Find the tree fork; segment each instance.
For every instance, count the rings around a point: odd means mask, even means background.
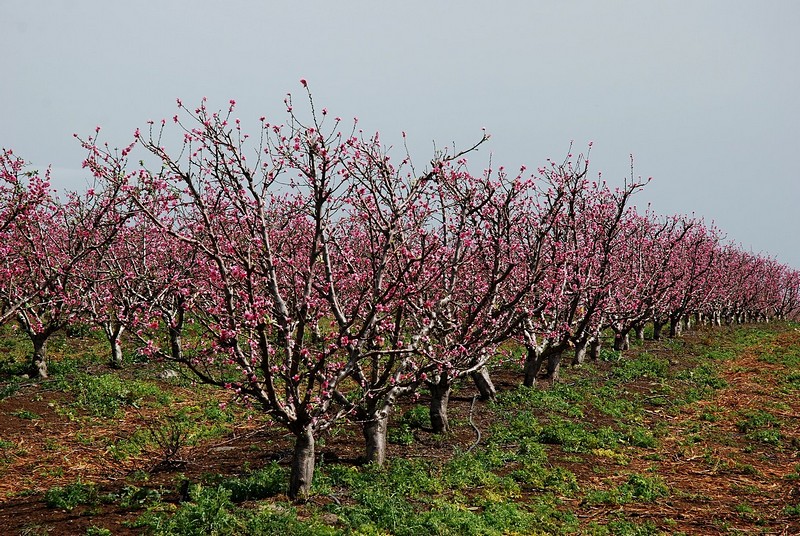
[[[493,400],[496,398],[497,392],[486,366],[484,366],[472,373],[471,376],[480,394],[480,400]]]

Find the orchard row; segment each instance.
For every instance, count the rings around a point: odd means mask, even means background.
[[[398,400],[425,387],[430,393],[433,431],[448,431],[447,400],[453,384],[469,376],[486,399],[495,396],[488,366],[525,350],[522,382],[532,386],[539,376],[555,378],[566,353],[573,363],[597,357],[603,334],[613,332],[615,349],[625,349],[631,333],[641,337],[648,322],[656,339],[666,327],[674,337],[692,321],[719,324],[793,316],[800,305],[800,273],[768,257],[752,254],[723,241],[718,230],[694,218],[638,213],[629,201],[647,183],[631,176],[620,189],[588,177],[588,158],[580,155],[515,174],[501,168],[470,174],[464,157],[487,139],[464,151],[440,152],[421,170],[407,157],[394,161],[377,135],[370,136],[315,108],[309,94],[308,120],[302,121],[287,98],[287,121],[275,125],[262,118],[255,136],[246,135],[231,106],[221,113],[182,105],[173,120],[151,124],[120,151],[94,137],[79,140],[88,153],[84,165],[94,177],[94,188],[57,197],[45,176],[27,170],[24,161],[6,149],[0,157],[0,322],[16,322],[32,341],[31,374],[47,377],[46,341],[54,333],[76,322],[100,327],[109,340],[112,364],[122,366],[122,335],[143,354],[181,364],[203,382],[225,388],[259,406],[294,435],[296,443],[289,490],[292,498],[307,495],[314,470],[314,443],[318,433],[349,419],[363,424],[367,460],[384,463],[388,416]]]

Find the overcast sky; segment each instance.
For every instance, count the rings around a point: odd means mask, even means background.
[[[126,2],[102,0],[0,0],[0,143],[42,169],[51,164],[57,189],[79,189],[86,183],[80,164],[84,154],[71,134],[90,135],[98,124],[111,145],[123,146],[147,120],[173,116],[177,97],[191,107],[207,95],[210,109],[224,108],[232,98],[245,125],[264,115],[279,123],[284,118],[283,97],[288,92],[301,96],[300,78],[308,79],[317,104],[344,118],[358,117],[365,131],[380,130],[383,139],[399,146],[405,130],[415,162],[428,162],[435,145],[466,146],[480,137],[482,127],[492,134],[490,142],[470,158],[472,171],[481,171],[492,154],[492,164],[535,169],[549,158],[563,159],[572,140],[578,152],[592,142],[591,168],[616,185],[630,173],[629,154],[635,155],[636,174],[654,179],[635,200],[641,208],[649,202],[659,214],[693,213],[719,225],[731,240],[800,268],[800,172],[800,0],[580,1],[308,1],[300,2],[173,0]]]

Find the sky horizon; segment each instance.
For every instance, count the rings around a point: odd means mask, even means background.
[[[800,235],[796,234],[800,177],[792,158],[800,138],[800,69],[800,2],[777,0],[769,2],[712,0],[660,2],[606,1],[423,2],[415,0],[396,5],[359,1],[332,3],[311,0],[300,6],[242,1],[177,0],[129,5],[90,0],[50,3],[4,0],[0,5],[3,83],[0,87],[0,143],[42,170],[50,164],[57,189],[81,189],[87,182],[80,165],[84,155],[73,133],[88,137],[101,125],[102,139],[117,147],[129,142],[135,129],[176,113],[176,98],[193,107],[206,95],[210,109],[225,109],[230,98],[237,100],[237,116],[256,129],[260,115],[283,122],[285,93],[302,100],[301,78],[307,79],[317,105],[346,120],[356,117],[365,132],[377,131],[402,154],[402,131],[407,133],[410,152],[416,162],[428,162],[435,146],[471,146],[486,128],[492,138],[469,158],[472,172],[491,164],[514,170],[523,164],[533,171],[549,158],[562,161],[572,143],[574,153],[585,152],[591,141],[591,172],[616,186],[630,175],[630,155],[634,155],[635,175],[653,179],[633,200],[642,211],[648,203],[659,214],[693,214],[715,224],[746,250],[769,255],[800,269]]]

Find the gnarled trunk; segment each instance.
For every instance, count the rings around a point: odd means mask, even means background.
[[[497,393],[496,389],[494,386],[486,366],[485,366],[470,374],[480,394],[481,400],[495,400]]]
[[[288,497],[293,500],[300,499],[306,499],[310,492],[314,473],[315,463],[315,439],[311,427],[304,427],[296,435],[294,451],[294,456],[292,461]]]
[[[450,381],[446,372],[441,375],[439,382],[429,384],[431,396],[430,409],[430,415],[432,427],[434,433],[444,433],[449,431],[449,423],[447,413],[447,409],[451,387]]]

